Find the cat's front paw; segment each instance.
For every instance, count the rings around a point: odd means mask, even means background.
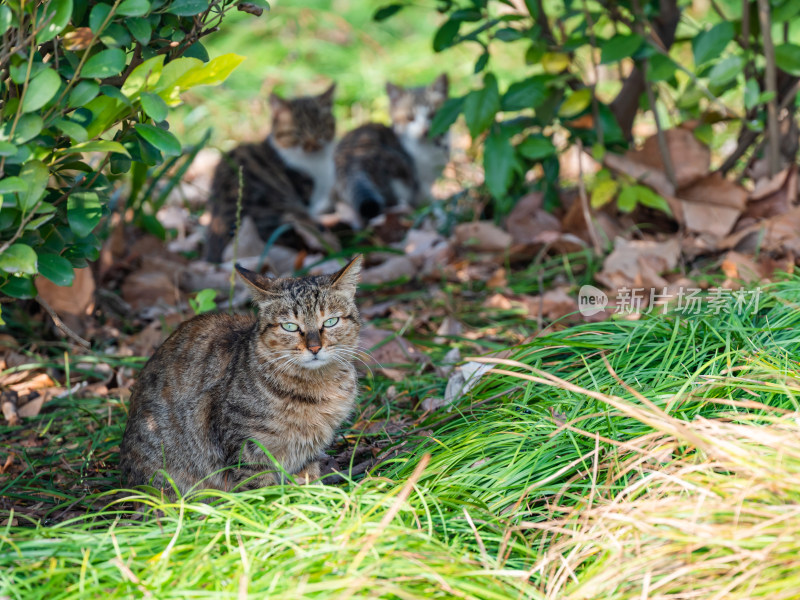
[[[302,485],[306,485],[318,480],[321,474],[321,470],[319,461],[313,461],[307,465],[297,473],[294,475],[295,483]]]

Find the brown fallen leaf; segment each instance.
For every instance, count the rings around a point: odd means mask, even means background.
[[[385,284],[400,280],[404,282],[414,278],[417,273],[417,268],[412,260],[406,256],[393,256],[380,265],[368,268],[361,272],[361,282],[374,285]]]
[[[709,148],[698,140],[691,131],[683,128],[674,128],[664,132],[670,157],[674,169],[677,188],[680,189],[692,184],[707,175],[709,171],[711,154]],[[629,151],[625,156],[642,165],[665,173],[662,156],[659,146],[657,135],[652,135],[644,143],[641,149]]]
[[[624,288],[661,288],[667,285],[667,281],[660,274],[675,268],[680,254],[680,242],[674,238],[664,242],[660,242],[649,240],[637,240],[629,241],[622,238],[616,238],[613,252],[605,259],[602,271],[596,275],[596,279],[611,290],[618,290]]]
[[[578,307],[577,300],[566,291],[566,288],[561,287],[546,291],[542,296],[533,296],[523,295],[521,299],[525,307],[530,318],[539,318],[540,314],[546,321],[556,321],[568,315],[573,315],[578,312]]]
[[[766,176],[758,180],[748,199],[747,206],[742,216],[742,220],[751,219],[758,220],[780,215],[789,212],[797,200],[797,182],[798,174],[796,165],[792,166],[771,177]]]
[[[20,418],[17,405],[18,399],[18,393],[12,390],[5,390],[0,396],[0,407],[2,410],[2,414],[10,426],[16,426],[20,424]]]
[[[181,304],[182,296],[177,284],[177,273],[167,273],[149,270],[141,270],[130,274],[123,282],[121,289],[123,299],[135,310],[139,311],[143,309],[151,307],[160,303],[172,306]]]
[[[87,267],[75,270],[75,276],[72,286],[66,287],[58,286],[42,276],[36,276],[35,285],[39,294],[71,330],[82,336],[90,322],[88,318],[93,314],[95,303],[95,284],[91,269]]]
[[[800,207],[796,207],[786,213],[763,220],[729,235],[719,242],[719,249],[734,249],[745,254],[753,254],[758,248],[762,251],[781,253],[790,253],[800,257],[800,237],[798,233],[800,229]]]
[[[463,223],[456,226],[454,230],[454,240],[457,245],[477,251],[482,252],[503,252],[509,248],[513,240],[511,235],[498,227],[493,223],[489,221],[479,221],[471,223]]]
[[[13,463],[16,456],[14,453],[10,453],[6,458],[3,465],[0,468],[0,474],[4,474],[10,467]]]
[[[506,221],[506,226],[514,244],[526,244],[533,243],[537,235],[546,231],[561,232],[561,224],[559,219],[542,208],[543,196],[542,192],[535,192],[526,195],[519,200],[509,215]]]
[[[748,192],[740,186],[724,178],[719,172],[715,172],[695,182],[691,185],[679,191],[678,196],[682,204],[684,223],[689,231],[711,235],[720,238],[728,234],[744,210]]]
[[[424,362],[427,357],[401,336],[397,336],[395,332],[376,328],[370,326],[362,328],[360,336],[360,347],[366,351],[365,362],[370,365],[377,365],[382,368],[394,364],[404,364]]]
[[[733,251],[729,251],[722,260],[721,264],[721,268],[726,277],[726,279],[722,286],[724,288],[732,288],[737,286],[739,280],[743,281],[748,284],[757,281],[761,278],[760,267],[752,258],[743,254]]]

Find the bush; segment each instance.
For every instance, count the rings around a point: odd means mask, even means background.
[[[31,298],[37,294],[32,279],[38,273],[59,285],[71,285],[75,269],[98,257],[100,241],[94,232],[103,217],[109,213],[112,185],[109,178],[130,171],[134,164],[153,166],[183,150],[166,123],[169,107],[180,103],[180,93],[195,86],[221,83],[243,58],[229,53],[210,61],[200,39],[217,28],[229,10],[236,8],[260,15],[264,0],[123,0],[90,2],[67,0],[28,2],[10,0],[0,5],[2,127],[0,134],[0,292],[12,298]]]
[[[559,152],[565,147],[554,142],[554,133],[559,130],[570,144],[579,142],[599,160],[608,149],[621,149],[631,140],[633,122],[641,108],[661,115],[660,129],[691,120],[697,137],[710,145],[724,127],[739,140],[720,167],[722,172],[750,163],[764,154],[772,175],[784,164],[793,162],[797,151],[796,100],[800,76],[800,45],[796,44],[800,3],[793,0],[759,0],[714,2],[698,20],[680,18],[683,11],[692,9],[676,0],[625,0],[609,3],[584,0],[510,2],[506,0],[438,0],[436,9],[446,17],[433,39],[433,50],[439,53],[460,44],[475,44],[482,50],[473,71],[483,75],[482,84],[465,95],[451,100],[437,115],[431,135],[445,131],[462,113],[472,138],[483,141],[486,186],[501,213],[507,212],[525,189],[525,175],[538,164],[543,176],[538,179],[550,207],[558,203]],[[507,46],[524,58],[525,68],[503,91],[491,68],[498,45]],[[663,208],[667,203],[643,193],[640,185],[621,199],[627,211],[637,203]],[[407,1],[385,5],[374,14],[377,21],[389,18],[408,5]],[[670,102],[661,106],[669,110],[656,111],[656,104],[669,96]],[[617,193],[596,195],[610,201]]]

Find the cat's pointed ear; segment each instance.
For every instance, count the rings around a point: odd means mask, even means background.
[[[447,73],[443,73],[438,76],[430,86],[431,91],[441,94],[446,97],[449,91],[449,79]]]
[[[396,102],[402,95],[404,91],[403,88],[390,82],[387,82],[386,87],[386,91],[391,103]]]
[[[263,276],[257,273],[243,267],[237,263],[235,269],[244,282],[250,287],[253,299],[257,302],[263,302],[275,296],[274,284],[274,280],[268,277]]]
[[[336,87],[336,83],[334,82],[321,94],[317,98],[319,104],[328,107],[333,107],[333,100]]]
[[[278,112],[287,109],[288,105],[287,101],[274,92],[269,94],[269,101],[270,107],[273,112]]]
[[[346,266],[331,277],[331,288],[344,293],[350,296],[354,296],[359,282],[363,259],[363,256],[359,254],[354,257]]]

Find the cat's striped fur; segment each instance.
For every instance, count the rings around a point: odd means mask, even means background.
[[[207,238],[206,259],[215,262],[220,262],[226,245],[232,240],[236,224],[237,201],[239,193],[239,170],[242,169],[242,216],[251,216],[263,241],[267,241],[280,225],[294,221],[308,221],[309,214],[317,215],[330,209],[334,174],[333,155],[335,121],[332,111],[334,85],[322,94],[286,100],[274,94],[269,97],[273,117],[271,133],[262,143],[242,144],[223,157],[214,174],[210,199],[212,218]],[[302,247],[302,239],[289,230],[280,239],[283,245]]]
[[[124,481],[131,486],[150,484],[170,492],[170,478],[182,494],[193,488],[246,489],[265,486],[281,481],[280,468],[304,481],[319,476],[318,457],[331,442],[336,429],[351,411],[357,391],[357,377],[351,361],[357,350],[360,319],[354,298],[361,266],[360,255],[335,275],[285,279],[269,279],[238,267],[239,273],[250,286],[259,309],[257,316],[215,314],[198,316],[182,324],[146,363],[133,389],[128,421],[121,446],[120,468]],[[264,450],[280,464],[279,470]],[[339,317],[333,326],[326,320]]]

